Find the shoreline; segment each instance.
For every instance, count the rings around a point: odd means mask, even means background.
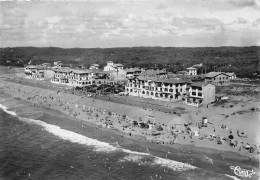
[[[235,175],[231,173],[233,173],[225,163],[230,161],[237,163],[233,165],[240,165],[240,167],[249,168],[256,167],[260,165],[257,159],[249,161],[247,157],[238,154],[233,152],[225,151],[221,151],[211,148],[197,147],[190,145],[184,145],[178,144],[170,145],[164,144],[159,144],[147,142],[143,136],[139,140],[135,137],[139,136],[130,136],[124,133],[123,138],[121,137],[122,133],[111,129],[104,128],[92,123],[87,121],[83,121],[67,115],[57,110],[49,109],[42,107],[34,106],[29,102],[22,100],[18,100],[14,97],[7,93],[8,98],[0,104],[4,104],[11,101],[9,104],[15,104],[15,105],[7,109],[16,110],[19,116],[19,108],[23,109],[25,107],[29,109],[27,110],[36,109],[44,113],[39,117],[35,117],[35,118],[50,124],[57,125],[64,129],[66,129],[83,135],[89,137],[89,136],[96,139],[107,142],[111,138],[107,138],[107,136],[113,136],[114,140],[110,140],[110,143],[117,142],[121,146],[130,150],[142,152],[146,152],[146,147],[149,147],[151,154],[155,155],[159,157],[164,157],[168,155],[168,159],[173,159],[182,162],[189,163],[205,169],[212,170],[211,164],[206,157],[203,160],[203,156],[212,158],[215,164],[215,160],[221,162],[218,162],[221,166],[226,165],[226,170],[225,174]],[[48,121],[48,116],[56,117],[57,120],[53,121]],[[196,161],[194,163],[187,162],[192,158]],[[167,153],[167,150],[170,150],[170,154]],[[198,160],[204,164],[196,162]],[[32,114],[28,116],[33,118]]]

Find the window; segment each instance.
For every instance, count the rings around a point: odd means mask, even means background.
[[[198,96],[202,97],[202,93],[198,93]]]
[[[168,91],[168,88],[165,88],[164,91]]]
[[[169,92],[173,92],[173,89],[169,89]]]
[[[145,91],[142,91],[142,94],[145,94]]]
[[[192,92],[192,95],[195,96],[196,94],[196,92]]]
[[[152,93],[151,91],[151,95],[154,95],[153,91]]]

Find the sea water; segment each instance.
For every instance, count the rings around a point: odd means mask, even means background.
[[[59,179],[63,180],[68,179],[109,179],[113,180],[118,179],[148,179],[179,179],[233,179],[237,177],[206,170],[190,164],[160,157],[144,152],[140,152],[114,146],[106,142],[103,142],[62,128],[58,126],[46,123],[40,120],[20,117],[14,112],[9,110],[4,106],[0,104],[0,179]]]

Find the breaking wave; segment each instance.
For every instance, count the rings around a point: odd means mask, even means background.
[[[190,170],[198,168],[189,164],[184,163],[168,159],[158,157],[150,154],[146,155],[142,155],[132,154],[131,152],[131,154],[119,160],[120,162],[124,162],[127,161],[136,163],[140,166],[141,165],[149,165],[156,166],[156,165],[177,171],[183,171]]]
[[[1,104],[0,105],[1,110],[2,109],[7,113],[14,116],[18,116],[17,115],[14,111],[9,111],[7,107]]]

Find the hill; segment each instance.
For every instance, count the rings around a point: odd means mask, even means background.
[[[197,48],[167,47],[144,47],[122,48],[107,48],[103,49],[99,48],[92,48],[88,49],[80,48],[74,48],[66,49],[54,47],[44,47],[40,48],[36,47],[16,47],[0,48],[0,65],[15,66],[23,66],[31,61],[32,64],[38,64],[46,62],[52,63],[59,60],[63,62],[66,65],[74,66],[83,65],[86,67],[93,63],[97,63],[103,66],[105,65],[107,61],[113,61],[117,63],[121,63],[128,67],[162,68],[165,68],[169,71],[175,72],[195,64],[203,63],[204,67],[199,71],[227,71],[234,72],[241,77],[252,77],[260,74],[260,47],[256,46],[250,47],[201,47]]]

